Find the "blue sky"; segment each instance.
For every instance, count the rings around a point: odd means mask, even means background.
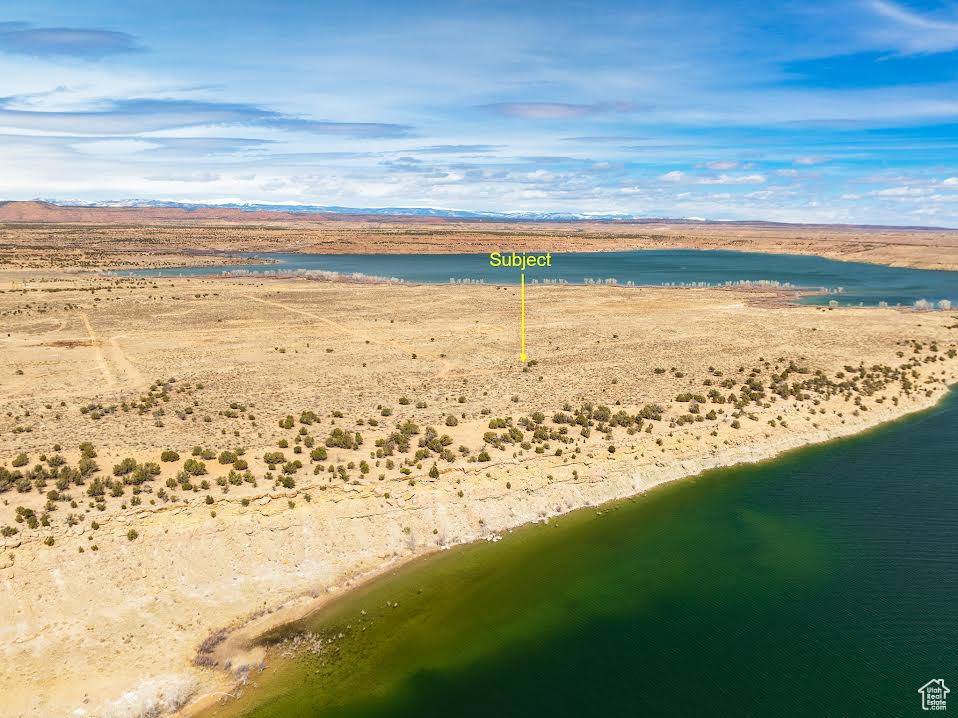
[[[375,207],[412,206],[505,211],[570,211],[687,217],[958,226],[958,3],[875,0],[788,3],[742,2],[411,2],[183,2],[6,0],[0,18],[0,198],[116,199],[143,198],[206,202],[242,201]]]

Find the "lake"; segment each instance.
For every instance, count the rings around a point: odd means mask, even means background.
[[[421,559],[361,588],[283,633],[307,630],[326,638],[318,655],[306,652],[273,663],[241,700],[211,712],[215,716],[377,718],[651,716],[874,716],[919,714],[919,688],[934,677],[958,684],[955,661],[958,630],[958,396],[954,391],[937,408],[853,438],[791,452],[774,461],[714,471],[658,488],[641,497],[516,530],[497,543],[481,542]]]
[[[646,250],[625,252],[552,254],[552,267],[526,270],[526,282],[560,281],[576,284],[616,280],[618,284],[718,286],[739,282],[826,289],[833,293],[803,298],[804,302],[876,305],[880,302],[909,306],[922,299],[934,302],[945,299],[958,305],[958,273],[836,261],[820,257],[706,250]],[[419,283],[445,283],[464,280],[491,283],[519,283],[519,272],[515,269],[490,267],[487,254],[429,255],[325,255],[264,253],[248,255],[272,260],[275,264],[240,267],[241,271],[250,273],[327,271],[349,274],[355,273]],[[236,265],[134,271],[125,274],[144,276],[193,276],[236,270]]]

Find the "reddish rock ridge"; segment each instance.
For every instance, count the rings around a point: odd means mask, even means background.
[[[341,222],[359,222],[388,223],[413,221],[417,224],[446,224],[445,218],[427,217],[379,216],[318,213],[304,213],[267,210],[249,210],[209,207],[190,209],[171,207],[111,207],[62,206],[40,201],[0,201],[0,223],[48,223],[141,224],[149,222],[205,221],[230,222],[248,224],[255,223],[324,222],[334,219]]]

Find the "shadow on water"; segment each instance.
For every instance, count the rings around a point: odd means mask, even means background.
[[[319,655],[305,653],[278,663],[256,679],[260,685],[213,715],[374,717],[381,716],[746,716],[901,715],[921,708],[917,688],[932,678],[950,676],[958,637],[958,480],[958,397],[953,393],[938,408],[856,438],[792,452],[775,461],[715,471],[659,488],[640,498],[559,518],[558,524],[520,528],[500,542],[469,545],[418,561],[355,591],[314,616],[284,630],[288,634],[305,630],[336,639],[324,645]]]

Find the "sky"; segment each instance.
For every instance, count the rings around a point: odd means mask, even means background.
[[[423,207],[510,212],[566,212],[716,219],[958,226],[958,3],[885,0],[669,2],[449,0],[442,2],[155,1],[5,0],[0,8],[0,199],[94,200],[150,199],[204,203],[242,202],[370,207]]]

